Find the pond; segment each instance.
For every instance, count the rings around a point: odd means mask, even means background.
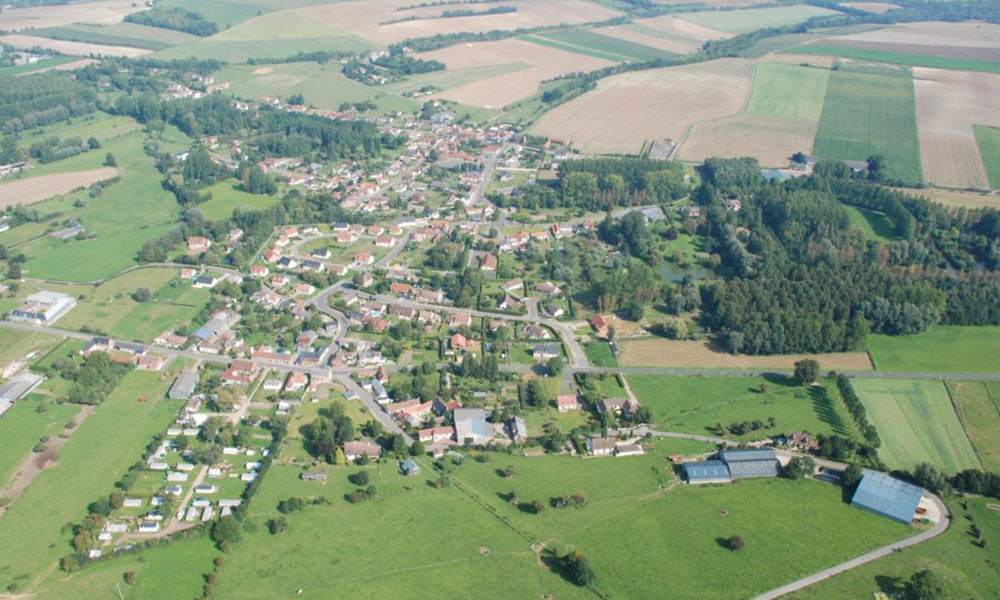
[[[683,267],[671,261],[663,261],[659,267],[658,271],[665,282],[675,284],[682,283],[684,277],[690,274],[696,279],[703,279],[711,276],[711,270],[696,264]]]

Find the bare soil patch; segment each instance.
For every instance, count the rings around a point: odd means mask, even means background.
[[[613,26],[592,30],[596,33],[618,39],[624,40],[678,54],[686,54],[695,50],[700,47],[699,43],[693,40],[663,37],[632,30],[624,26]]]
[[[823,370],[873,370],[868,354],[863,352],[823,354],[810,354],[759,356],[736,356],[714,349],[709,342],[689,341],[675,341],[658,338],[650,338],[641,340],[622,342],[621,347],[622,351],[618,363],[623,366],[638,366],[692,368],[704,367],[717,368],[750,369],[773,368],[792,369],[796,361],[808,358],[818,360]]]
[[[789,157],[796,152],[810,152],[814,143],[818,122],[800,119],[774,119],[751,115],[741,115],[713,122],[700,123],[693,126],[678,153],[681,160],[701,162],[710,157],[734,157],[751,156],[757,158],[763,167],[786,167],[789,163]]]
[[[650,19],[635,20],[636,23],[659,31],[666,34],[700,42],[715,39],[732,37],[733,34],[713,29],[672,16],[667,15]]]
[[[533,128],[533,132],[573,141],[578,148],[588,153],[635,153],[640,151],[645,140],[656,138],[682,139],[693,124],[736,114],[742,109],[750,88],[750,61],[743,59],[724,59],[715,61],[669,68],[625,73],[601,80],[596,89],[545,114]]]
[[[0,183],[0,209],[5,209],[10,206],[27,205],[42,201],[100,181],[116,177],[120,173],[114,168],[108,167],[95,170],[52,174],[35,177],[27,177],[6,182]]]
[[[894,4],[877,2],[846,2],[839,5],[876,14],[885,14],[888,10],[902,8],[899,6]]]
[[[891,26],[880,29],[830,38],[821,42],[825,45],[839,42],[888,44],[964,48],[1000,48],[1000,25],[983,23],[971,23],[919,22]]]
[[[925,197],[933,201],[949,206],[975,208],[1000,208],[1000,195],[993,193],[977,193],[935,188],[914,189],[896,188],[900,191],[912,195]]]
[[[56,27],[76,23],[112,24],[121,22],[125,15],[144,9],[143,3],[132,0],[102,0],[93,2],[82,2],[63,5],[43,6],[18,9],[4,9],[0,16],[0,30],[13,31],[31,27],[35,28]]]
[[[588,71],[613,64],[612,61],[582,55],[515,39],[459,45],[432,52],[420,54],[421,58],[442,61],[449,70],[471,68],[513,63],[526,63],[532,67],[462,85],[431,96],[474,106],[486,106],[498,108],[532,95],[538,91],[540,83],[544,80],[575,71]]]
[[[67,55],[86,56],[137,57],[151,53],[151,50],[122,46],[114,46],[52,39],[21,34],[0,35],[0,42],[19,48],[26,48],[39,47],[54,50]]]
[[[913,71],[917,119],[924,175],[928,181],[945,186],[989,189],[989,183],[972,128],[973,124],[1000,126],[1000,105],[996,102],[1000,94],[1000,75],[915,67]]]
[[[253,74],[258,75],[263,75],[271,73],[275,70],[270,67],[262,67],[256,69],[252,71]]]

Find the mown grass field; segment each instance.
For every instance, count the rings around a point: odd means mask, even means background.
[[[831,73],[814,149],[814,153],[823,159],[864,161],[873,154],[880,154],[886,158],[891,176],[907,181],[920,181],[922,172],[912,79],[837,71]]]
[[[788,377],[730,376],[700,377],[663,375],[628,375],[627,379],[632,390],[642,404],[651,408],[656,426],[660,430],[712,435],[718,422],[728,427],[731,423],[758,420],[767,425],[769,417],[775,418],[775,426],[738,436],[726,436],[739,440],[759,439],[796,430],[819,434],[836,434],[849,437],[855,436],[853,426],[840,397],[832,385],[825,381],[807,389],[797,385]],[[759,392],[761,384],[766,387],[763,393]]]
[[[255,211],[264,210],[278,203],[281,199],[263,194],[252,194],[239,189],[235,181],[231,179],[214,184],[203,189],[202,193],[211,193],[212,198],[205,202],[198,204],[196,208],[202,215],[206,219],[215,221],[227,219],[232,216],[234,209],[243,208]]]
[[[38,350],[48,349],[53,346],[58,339],[56,336],[29,331],[4,329],[0,335],[3,340],[0,350],[0,368],[12,360],[22,358],[29,353]],[[5,304],[2,309],[7,310]]]
[[[973,127],[979,151],[989,179],[990,187],[994,189],[1000,188],[1000,128],[978,125],[974,125]]]
[[[968,468],[982,468],[960,422],[943,383],[935,380],[888,380],[854,379],[853,384],[866,409],[869,421],[876,427],[882,442],[878,455],[890,468],[909,469],[922,462],[928,462],[952,473]]]
[[[626,40],[603,35],[589,30],[579,29],[569,30],[526,36],[525,40],[585,55],[617,61],[629,60],[634,61],[650,60],[660,58],[671,58],[679,55],[667,51]]]
[[[1000,363],[996,359],[1000,344],[1000,327],[992,326],[975,327],[938,325],[928,332],[910,336],[896,336],[874,335],[869,337],[868,348],[877,370],[889,372],[924,372],[953,374],[974,373],[1000,373]]]
[[[900,240],[888,219],[884,214],[862,208],[854,207],[845,205],[844,207],[849,213],[851,226],[863,232],[867,239],[886,243]]]
[[[745,112],[749,114],[771,117],[818,120],[821,116],[829,78],[830,70],[794,65],[762,62],[756,64],[751,95]]]
[[[684,20],[717,30],[735,34],[746,33],[768,27],[780,27],[800,23],[812,17],[825,15],[838,14],[834,11],[822,8],[805,5],[793,5],[787,6],[726,11],[709,11],[686,13],[678,15]]]
[[[996,393],[1000,391],[1000,386],[994,382],[955,382],[949,384],[952,396],[958,408],[961,421],[976,452],[985,469],[994,472],[1000,472],[1000,406]]]
[[[40,396],[33,394],[19,401],[0,418],[0,439],[4,440],[0,447],[0,489],[4,488],[9,479],[13,476],[24,459],[32,453],[32,447],[44,435],[51,437],[58,435],[67,423],[75,417],[79,411],[79,406],[63,405],[47,402],[48,409],[40,414],[36,409],[40,406]]]
[[[60,27],[55,27],[32,30],[32,35],[57,39],[84,42],[114,46],[130,46],[154,50],[159,50],[180,44],[195,41],[199,37],[178,31],[123,22],[111,25],[73,24]]]
[[[855,48],[840,46],[829,46],[818,43],[814,45],[798,46],[784,50],[784,53],[844,57],[875,62],[966,71],[1000,73],[1000,62],[984,60],[955,58],[920,54]]]
[[[996,564],[996,551],[991,542],[1000,537],[1000,510],[988,508],[996,500],[972,497],[967,499],[968,513],[973,523],[983,531],[990,544],[985,549],[974,545],[969,533],[969,522],[961,517],[943,534],[901,552],[892,554],[789,595],[790,599],[805,600],[855,599],[872,598],[875,591],[903,598],[904,584],[916,572],[929,568],[947,581],[949,597],[994,599],[1000,587],[1000,572]],[[946,499],[951,513],[957,516],[966,512],[956,499]]]
[[[617,361],[608,343],[601,341],[594,341],[584,344],[584,351],[589,361],[593,366],[602,367],[618,367]]]
[[[24,574],[34,577],[54,563],[61,556],[70,552],[69,533],[61,530],[67,522],[75,522],[85,517],[87,504],[113,491],[113,484],[131,464],[142,458],[141,452],[154,435],[165,430],[182,404],[178,401],[161,400],[172,381],[170,377],[160,380],[161,372],[133,372],[125,377],[94,414],[77,427],[72,436],[60,450],[58,464],[40,473],[17,502],[13,503],[0,521],[0,539],[18,542],[0,544],[0,582],[4,587],[15,578]],[[149,402],[137,402],[140,395],[155,399]]]

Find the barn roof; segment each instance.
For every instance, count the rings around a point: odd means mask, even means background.
[[[905,523],[910,523],[914,515],[924,490],[916,486],[875,471],[866,471],[852,499],[852,504],[865,509]]]

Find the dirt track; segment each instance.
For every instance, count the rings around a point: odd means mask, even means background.
[[[95,170],[53,174],[31,177],[29,169],[26,177],[20,179],[4,180],[0,185],[0,210],[5,209],[9,206],[28,205],[71,192],[72,190],[82,187],[87,187],[96,182],[116,177],[119,173],[116,168],[107,167]]]

